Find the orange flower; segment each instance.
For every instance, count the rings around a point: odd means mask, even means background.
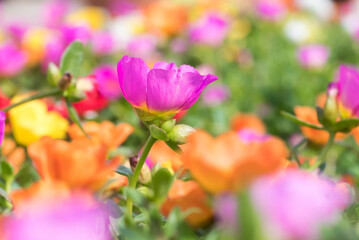
[[[2,148],[1,154],[3,155],[13,168],[16,174],[18,172],[22,165],[25,160],[25,150],[21,147],[17,147],[15,142],[11,139],[7,138],[3,139]]]
[[[323,92],[325,93],[321,93],[317,96],[316,101],[316,105],[322,108],[324,108],[325,104],[327,100],[327,93]]]
[[[99,189],[108,178],[111,173],[116,169],[120,162],[120,158],[115,158],[108,162],[106,158],[107,154],[107,147],[97,141],[83,138],[75,140],[70,143],[62,140],[56,140],[49,137],[44,137],[39,140],[28,147],[28,152],[41,177],[46,181],[58,181],[66,183],[67,186],[72,189],[87,189],[94,190]]]
[[[239,113],[235,115],[234,116],[231,121],[231,129],[235,131],[238,131],[246,129],[251,129],[256,131],[259,133],[264,133],[266,132],[266,128],[264,124],[261,119],[257,116],[253,114],[247,114]]]
[[[157,34],[164,35],[174,35],[180,32],[185,28],[187,21],[187,11],[185,7],[179,4],[170,1],[164,0],[159,1],[154,1],[151,3],[144,9],[145,21],[150,31],[151,31]]]
[[[162,213],[166,216],[168,216],[172,209],[177,207],[182,211],[193,209],[197,211],[192,213],[187,216],[186,220],[191,226],[195,227],[199,227],[209,222],[212,216],[212,212],[211,208],[207,204],[207,197],[205,192],[201,188],[195,181],[188,181],[176,180],[173,184],[169,192],[167,199],[163,204],[161,208]]]
[[[282,160],[287,156],[288,151],[284,143],[280,139],[273,137],[268,137],[264,140],[247,142],[241,141],[238,135],[233,132],[226,133],[221,135],[215,139],[205,132],[198,131],[189,137],[188,145],[181,157],[185,167],[189,169],[194,177],[204,188],[213,193],[218,193],[228,191],[235,191],[243,187],[260,175],[273,172],[286,166]]]
[[[318,130],[307,127],[300,126],[301,130],[304,136],[313,142],[320,145],[325,145],[329,139],[329,133],[323,130]],[[298,119],[320,126],[321,125],[318,120],[316,111],[315,109],[311,107],[301,106],[295,106],[294,111]]]
[[[164,167],[170,167],[171,169],[172,170],[176,172],[178,170],[183,166],[183,164],[180,158],[180,155],[167,146],[165,142],[161,141],[157,141],[151,149],[150,153],[149,154],[148,159],[146,162],[151,164],[150,167],[151,167],[157,163],[159,163]],[[183,150],[184,145],[180,146]]]
[[[134,130],[134,129],[130,124],[124,123],[119,124],[115,126],[112,122],[108,121],[104,121],[100,123],[90,121],[83,124],[83,127],[86,133],[90,135],[92,138],[97,139],[103,144],[107,146],[109,150],[111,150],[116,148],[123,143]],[[72,124],[68,129],[68,133],[73,140],[87,138],[76,124]]]
[[[29,188],[17,190],[11,193],[11,197],[12,203],[14,207],[17,211],[27,210],[29,207],[34,208],[37,206],[41,208],[44,203],[50,203],[58,201],[58,200],[67,198],[70,194],[69,190],[65,184],[60,182],[53,182],[39,181],[30,186]]]

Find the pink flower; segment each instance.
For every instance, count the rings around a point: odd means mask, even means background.
[[[343,184],[337,184],[323,177],[315,175],[311,173],[299,170],[287,170],[289,171],[279,173],[275,175],[264,177],[258,180],[252,185],[251,192],[255,208],[259,211],[264,229],[268,231],[268,235],[273,239],[291,239],[306,240],[317,239],[319,232],[321,226],[332,222],[336,220],[341,210],[345,209],[351,201],[351,195],[349,189]]]
[[[1,45],[0,48],[0,77],[11,77],[17,75],[18,73],[22,71],[25,66],[26,62],[26,55],[21,50],[17,49],[14,45],[5,43],[6,44]]]
[[[54,28],[59,26],[62,24],[63,20],[69,9],[69,2],[65,0],[55,0],[48,2],[45,4],[44,13],[43,11],[45,25],[51,28]]]
[[[297,57],[300,64],[301,65],[306,68],[321,68],[325,66],[329,57],[329,49],[324,45],[307,45],[299,48],[297,53]]]
[[[127,52],[131,55],[137,57],[143,58],[147,58],[153,54],[153,53],[156,49],[156,40],[153,36],[143,35],[145,36],[140,36],[131,40],[127,46]]]
[[[259,16],[265,19],[270,20],[278,20],[282,18],[287,12],[287,8],[283,1],[279,0],[258,0],[257,3],[257,9],[256,9]]]
[[[329,87],[330,90],[337,89],[337,96],[339,103],[341,112],[344,117],[350,117],[354,116],[359,117],[359,99],[358,95],[359,87],[359,70],[355,67],[351,66],[341,65],[339,69],[338,80],[330,84]]]
[[[64,41],[63,37],[59,34],[54,34],[49,40],[46,44],[45,49],[45,53],[44,58],[41,64],[42,65],[42,69],[45,73],[46,71],[49,63],[51,62],[58,66],[59,66],[62,54],[67,46],[64,42]]]
[[[67,46],[67,45],[76,40],[82,42],[83,44],[87,44],[90,41],[91,37],[91,33],[90,29],[86,26],[65,25],[64,25],[60,28],[60,31],[63,37],[65,45]]]
[[[6,26],[6,33],[10,36],[13,41],[20,44],[22,40],[22,39],[25,34],[27,30],[27,28],[24,24],[18,23],[12,23]]]
[[[247,128],[239,131],[237,133],[241,141],[246,144],[249,144],[253,142],[264,142],[269,139],[271,138],[271,136],[266,134],[259,133],[254,129]]]
[[[5,235],[7,240],[66,240],[78,240],[82,239],[91,240],[108,240],[112,239],[109,230],[109,217],[104,208],[98,203],[89,203],[87,199],[83,199],[80,197],[72,197],[49,206],[26,212],[25,212],[18,216],[12,216],[5,220],[4,227]]]
[[[180,38],[177,38],[173,40],[170,45],[171,50],[176,53],[182,53],[186,51],[188,47],[187,44],[187,42],[185,40]]]
[[[233,232],[237,232],[238,230],[238,221],[237,217],[239,212],[238,205],[238,200],[234,195],[228,194],[223,194],[216,197],[214,202],[216,219],[219,226],[224,229]]]
[[[5,113],[0,111],[0,147],[1,145],[4,137],[5,131],[5,122],[6,116],[5,118]]]
[[[227,86],[225,85],[211,85],[213,86],[209,86],[203,93],[202,99],[204,104],[208,106],[215,106],[219,105],[228,99],[230,92]]]
[[[121,97],[122,95],[121,89],[118,81],[116,69],[114,66],[110,65],[103,65],[94,69],[94,75],[96,76],[96,80],[98,84],[98,88],[101,94],[105,97],[109,99],[117,99]]]
[[[114,40],[111,34],[110,34],[106,32],[97,32],[93,34],[92,39],[92,47],[95,54],[100,55],[104,55],[112,53],[112,52],[114,49]]]
[[[193,67],[186,65],[178,67],[173,63],[169,64],[165,62],[157,62],[151,70],[142,59],[125,56],[118,62],[117,68],[119,81],[123,95],[132,106],[145,112],[161,117],[173,117],[176,113],[189,108],[196,102],[204,88],[212,82],[218,79],[216,76],[210,74],[202,75]]]
[[[222,44],[227,35],[229,26],[229,24],[225,17],[218,15],[220,14],[211,13],[198,20],[190,29],[189,35],[192,42],[199,44],[203,44],[211,46],[218,46]]]

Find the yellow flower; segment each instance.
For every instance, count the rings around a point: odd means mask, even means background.
[[[92,6],[90,7],[85,7],[79,10],[74,12],[68,16],[67,17],[66,21],[71,24],[80,25],[85,25],[89,27],[94,30],[96,30],[100,29],[104,26],[106,19],[106,12],[101,8]]]
[[[35,100],[16,107],[9,111],[9,118],[12,128],[14,137],[17,142],[25,146],[34,142],[44,136],[49,136],[53,138],[65,138],[66,134],[69,124],[68,120],[64,118],[58,113],[53,111],[49,112],[46,105],[43,101],[39,100]],[[11,104],[19,101],[25,96],[17,96],[12,99]]]
[[[37,64],[38,63],[43,59],[45,52],[46,43],[48,42],[50,37],[51,37],[52,33],[50,30],[43,28],[35,28],[26,32],[26,33],[22,41],[22,47],[25,52],[26,52],[28,61],[28,65],[32,66]]]

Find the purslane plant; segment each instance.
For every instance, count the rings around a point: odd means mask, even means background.
[[[158,140],[165,141],[175,152],[181,149],[177,146],[186,142],[186,137],[195,130],[191,127],[183,124],[177,125],[173,118],[175,114],[191,107],[196,101],[205,87],[212,82],[218,79],[216,76],[210,74],[202,75],[193,67],[186,65],[178,67],[173,63],[157,62],[151,70],[142,59],[125,56],[118,62],[117,68],[119,81],[123,96],[133,107],[141,121],[149,128],[150,135],[144,147],[141,155],[135,167],[133,174],[129,179],[129,184],[130,188],[135,188],[142,168],[149,153],[154,143]],[[127,219],[131,221],[133,204],[131,199],[127,198],[126,209]]]
[[[325,163],[327,156],[329,150],[335,142],[335,138],[338,133],[349,133],[359,125],[358,111],[359,107],[357,99],[357,93],[359,89],[359,70],[354,67],[341,65],[339,69],[337,80],[329,84],[327,92],[327,98],[323,109],[317,105],[316,109],[318,121],[322,125],[318,125],[302,120],[291,114],[286,112],[282,112],[282,115],[292,121],[302,126],[318,130],[325,130],[329,135],[328,141],[323,148],[314,164],[309,168],[313,171]],[[304,144],[301,141],[298,146]]]

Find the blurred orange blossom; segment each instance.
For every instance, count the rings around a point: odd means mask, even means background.
[[[189,224],[194,227],[199,227],[209,222],[212,216],[212,211],[207,202],[208,200],[206,194],[202,189],[197,182],[193,181],[188,181],[176,180],[173,184],[169,192],[167,199],[163,204],[161,208],[162,213],[166,216],[175,208],[179,208],[182,212],[193,209],[194,212],[189,214],[186,219]]]

